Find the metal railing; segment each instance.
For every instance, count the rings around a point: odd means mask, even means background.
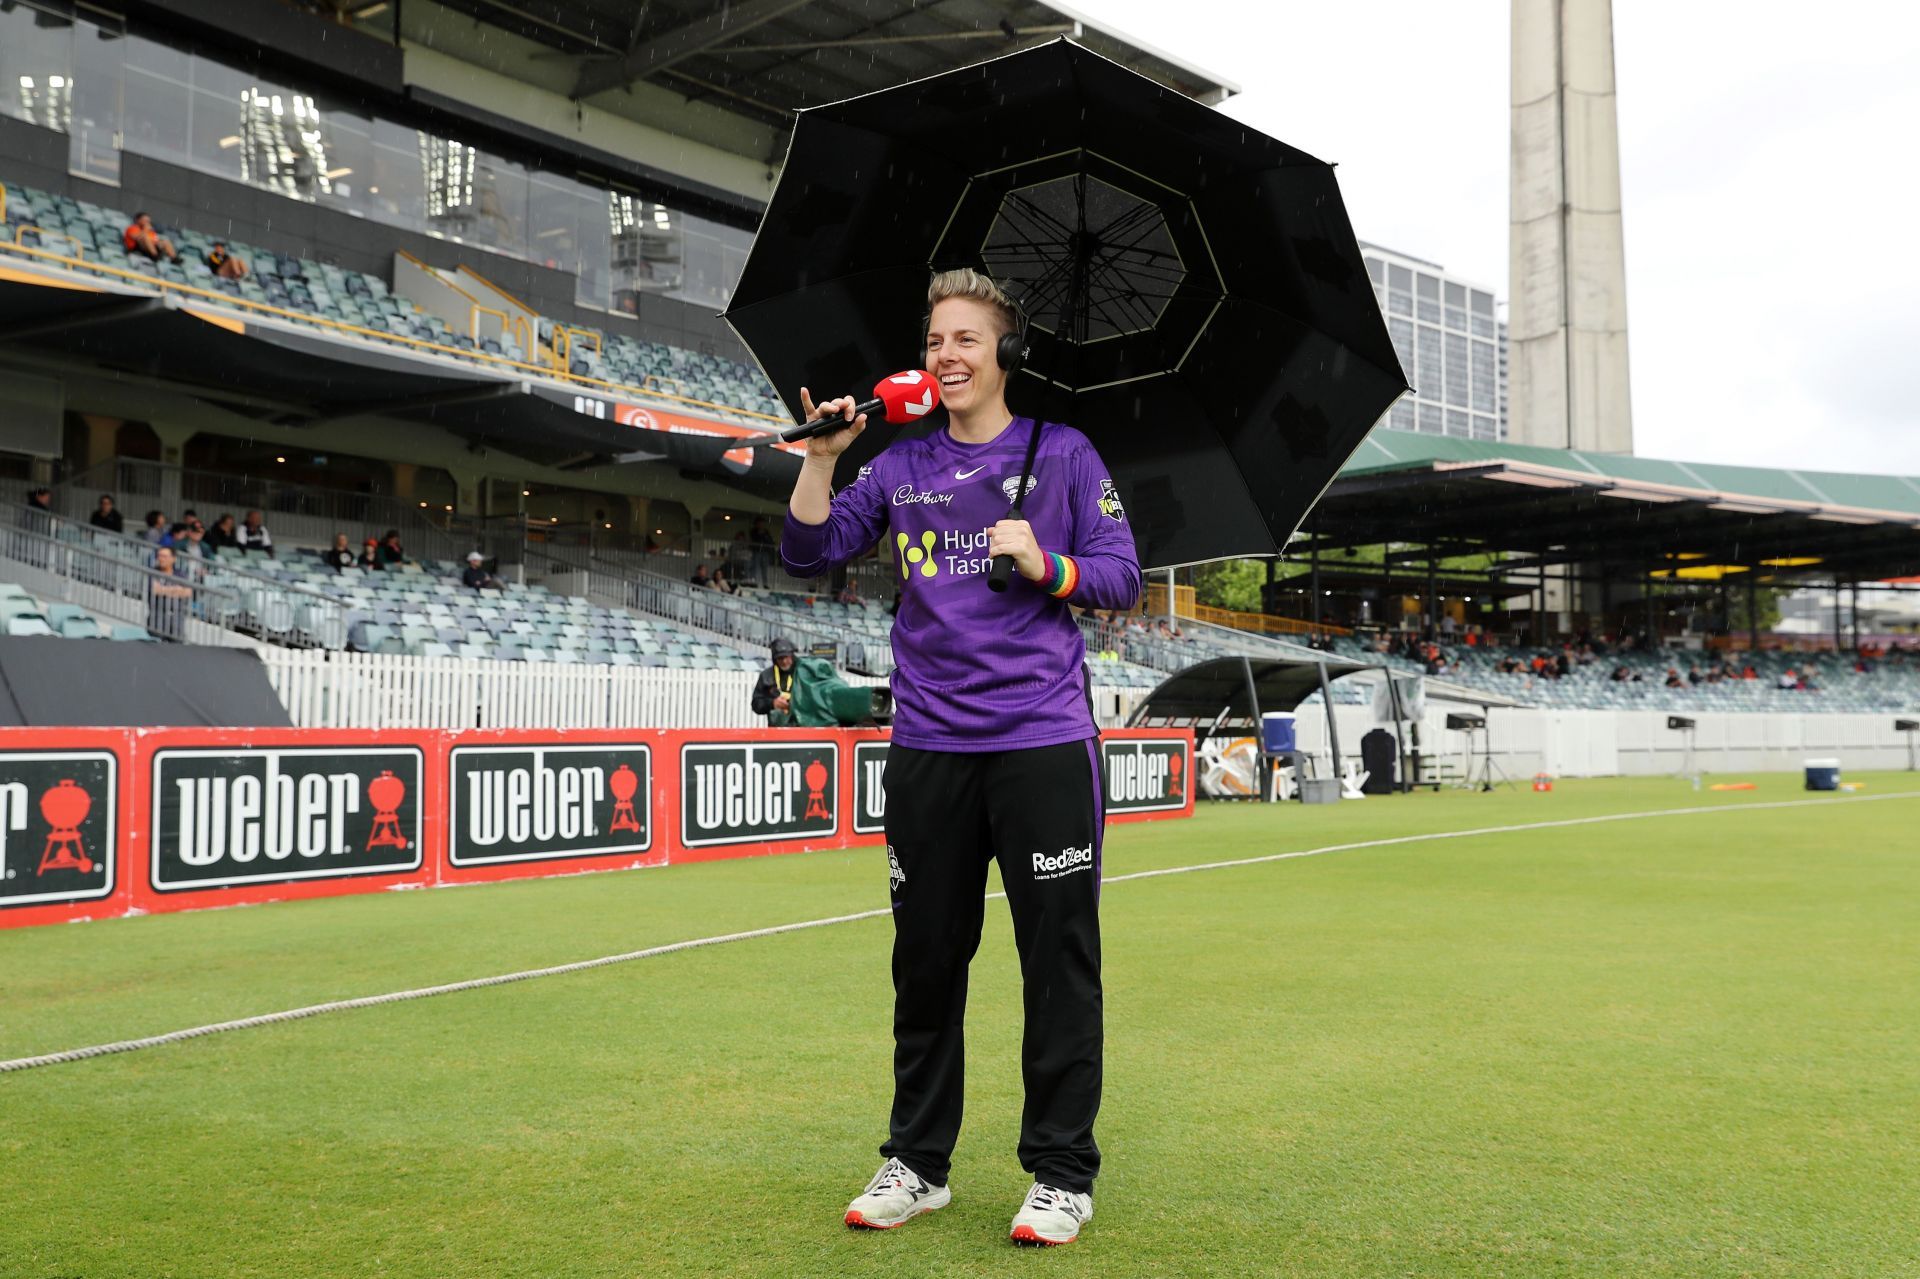
[[[815,650],[833,650],[835,664],[843,669],[880,675],[893,670],[893,655],[888,640],[842,635],[830,627],[775,607],[642,572],[622,581],[603,575],[598,579],[604,587],[624,586],[624,605],[638,612],[700,627],[754,647],[765,648],[778,636],[792,640],[803,654]]]
[[[233,646],[247,642],[228,628],[230,621],[241,614],[244,602],[234,593],[187,575],[171,574],[52,534],[53,520],[25,510],[13,526],[0,530],[0,554],[7,576],[45,602],[66,603],[116,623],[143,627],[151,636],[172,641]]]

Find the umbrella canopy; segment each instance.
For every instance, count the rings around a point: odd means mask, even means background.
[[[1276,553],[1373,424],[1406,388],[1330,166],[1064,39],[941,76],[801,113],[783,170],[726,316],[797,417],[801,384],[824,396],[867,387],[878,374],[922,363],[918,344],[929,271],[969,265],[994,276],[1029,315],[1031,357],[1007,390],[1014,412],[1073,424],[1094,440],[1121,491],[1144,567],[1165,567],[1237,555]],[[898,435],[878,424],[840,458],[842,483]]]

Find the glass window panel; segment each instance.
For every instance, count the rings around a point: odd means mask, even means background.
[[[1450,405],[1466,408],[1470,401],[1469,358],[1469,340],[1450,332],[1444,336],[1447,392],[1443,399]]]
[[[394,225],[417,230],[428,230],[428,221],[425,215],[425,182],[422,157],[423,133],[377,117],[373,122],[374,173],[367,187],[368,206],[379,220]]]
[[[1377,284],[1385,283],[1385,264],[1379,259],[1366,256],[1365,261],[1370,279]]]
[[[1453,409],[1447,409],[1445,433],[1450,436],[1465,438],[1470,436],[1471,430],[1469,419],[1469,414]]]
[[[122,43],[126,58],[123,86],[124,150],[192,168],[191,131],[192,101],[192,55],[139,37],[127,37]]]
[[[1472,407],[1477,410],[1490,412],[1494,409],[1497,396],[1497,380],[1495,350],[1491,342],[1475,341],[1472,345]]]
[[[72,108],[71,43],[71,21],[24,5],[0,10],[0,114],[62,132],[68,130]]]
[[[1388,297],[1388,310],[1393,313],[1404,315],[1410,315],[1413,309],[1411,293],[1401,290],[1389,290]]]
[[[1445,293],[1444,302],[1450,307],[1466,307],[1466,289],[1464,285],[1449,280],[1445,285]]]
[[[242,93],[250,94],[254,83],[253,77],[196,54],[190,62],[190,113],[188,123],[189,150],[195,170],[233,181],[243,181]]]
[[[1467,316],[1465,311],[1459,307],[1447,306],[1444,312],[1446,326],[1451,329],[1464,331],[1467,327]]]
[[[1423,399],[1442,400],[1444,384],[1441,330],[1421,324],[1417,332],[1418,365],[1414,385]]]
[[[1438,405],[1423,401],[1418,404],[1417,429],[1434,434],[1444,434],[1444,410]]]
[[[1432,301],[1422,297],[1418,302],[1417,314],[1419,319],[1431,323],[1438,324],[1441,320],[1441,305],[1436,301]]]
[[[609,199],[612,222],[612,285],[616,309],[636,313],[640,293],[677,291],[683,286],[688,219],[676,216],[666,206],[624,193],[616,193]]]
[[[1490,293],[1480,290],[1473,290],[1471,294],[1471,310],[1475,313],[1481,315],[1492,316],[1494,311],[1493,298]]]
[[[1412,288],[1412,272],[1405,266],[1394,264],[1389,264],[1389,286],[1393,289],[1411,292]]]
[[[503,158],[481,151],[474,155],[473,208],[467,235],[467,240],[516,257],[527,257],[528,175],[523,167]]]
[[[1413,324],[1409,321],[1392,317],[1388,322],[1390,337],[1404,374],[1411,381],[1415,371]]]
[[[1417,286],[1418,296],[1423,299],[1439,300],[1439,289],[1440,281],[1435,277],[1423,273],[1418,275]]]
[[[1475,313],[1470,316],[1471,324],[1471,332],[1478,337],[1492,337],[1494,333],[1494,321],[1489,317]]]
[[[72,33],[72,111],[68,129],[70,138],[69,171],[102,183],[118,185],[120,169],[124,37],[116,22],[111,28],[84,22],[75,24]]]
[[[373,195],[369,193],[377,166],[377,151],[374,121],[366,116],[324,100],[320,103],[326,167],[318,198],[322,204],[361,216],[384,220]]]
[[[1392,406],[1389,422],[1390,429],[1400,430],[1416,430],[1416,403],[1411,397],[1403,397]]]
[[[550,268],[577,273],[580,259],[579,241],[582,203],[598,208],[600,201],[596,193],[577,181],[549,174],[533,173],[529,182],[529,258]]]
[[[610,282],[612,241],[611,208],[611,193],[600,192],[592,199],[579,204],[577,238],[580,248],[580,263],[576,280],[576,302],[581,305],[603,309],[609,309],[612,303]]]

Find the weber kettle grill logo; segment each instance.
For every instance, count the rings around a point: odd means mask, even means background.
[[[832,741],[688,744],[681,751],[682,822],[681,842],[688,847],[717,844],[766,842],[833,834],[838,828],[839,760],[838,746]]]
[[[117,760],[110,750],[70,752],[0,752],[0,908],[105,897],[112,892],[119,832],[117,825]]]
[[[154,754],[151,853],[151,886],[162,892],[221,886],[410,871],[420,867],[422,755],[418,749],[321,747],[296,749],[245,748],[163,749]]]
[[[1104,799],[1108,813],[1158,811],[1184,809],[1188,801],[1187,788],[1190,771],[1187,744],[1181,740],[1114,739],[1102,741]]]
[[[652,846],[651,829],[653,781],[650,747],[641,743],[599,743],[578,745],[524,746],[457,746],[451,752],[449,850],[454,866],[531,861],[564,857],[618,856],[646,851]]]

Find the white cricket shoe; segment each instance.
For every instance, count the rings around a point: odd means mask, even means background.
[[[1077,1238],[1080,1228],[1094,1215],[1091,1194],[1073,1192],[1036,1182],[1029,1191],[1025,1201],[1013,1220],[1010,1237],[1015,1243],[1039,1246],[1049,1246],[1071,1243]]]
[[[933,1187],[896,1158],[889,1158],[864,1191],[849,1204],[844,1220],[849,1227],[876,1229],[891,1229],[902,1225],[919,1215],[947,1206],[951,1201],[951,1192],[948,1186]]]

